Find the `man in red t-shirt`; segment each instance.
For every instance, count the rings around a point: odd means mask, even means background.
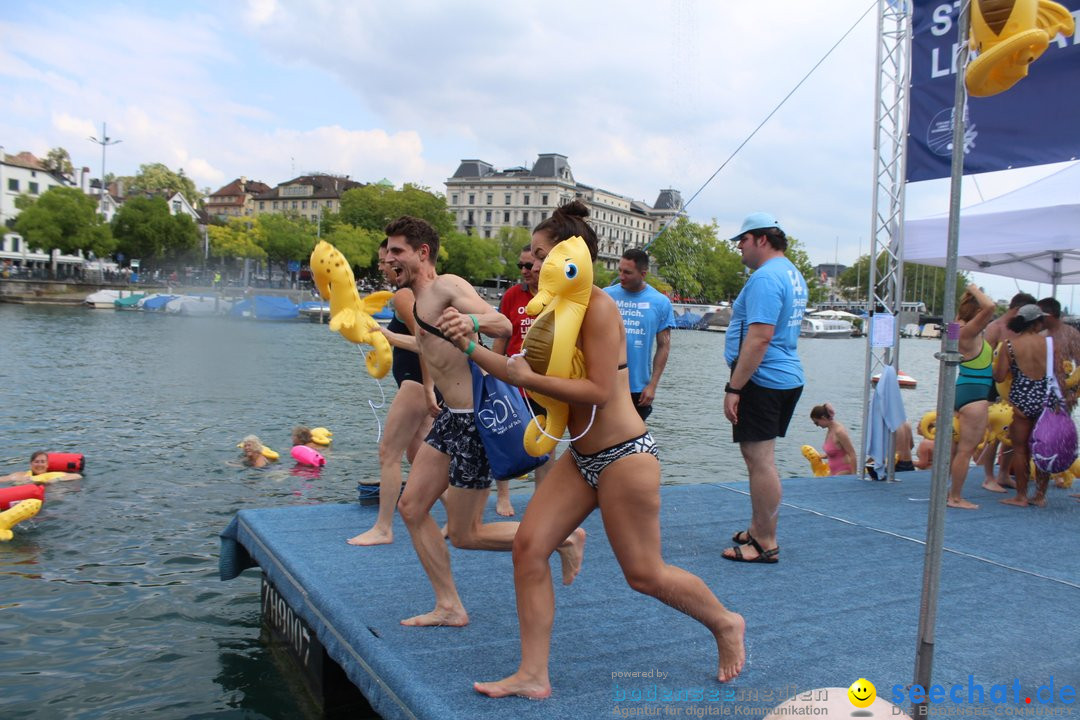
[[[519,256],[518,266],[523,281],[507,289],[501,300],[499,309],[511,322],[513,330],[510,338],[498,338],[493,342],[492,351],[509,356],[520,352],[524,337],[534,319],[526,313],[525,309],[538,290],[539,268],[534,269],[534,259],[529,246],[524,246]]]
[[[495,338],[491,347],[494,352],[509,356],[520,352],[524,337],[534,319],[525,312],[525,308],[538,291],[539,273],[540,268],[532,254],[530,245],[526,245],[521,250],[517,264],[523,281],[507,289],[501,300],[499,311],[511,320],[512,332],[510,338]],[[515,515],[509,497],[509,481],[497,481],[497,513],[506,516]],[[535,479],[538,483],[546,473],[551,463],[550,461],[534,470]],[[543,407],[526,398],[533,406],[534,412],[544,413]]]

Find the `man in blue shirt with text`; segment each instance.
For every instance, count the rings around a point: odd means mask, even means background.
[[[769,213],[753,213],[746,218],[739,233],[731,239],[740,251],[743,264],[753,271],[733,305],[732,316],[725,339],[725,360],[731,369],[729,381],[725,388],[724,414],[733,425],[733,440],[739,444],[749,475],[752,516],[748,528],[732,535],[734,546],[724,550],[723,557],[732,561],[778,563],[777,521],[781,498],[781,484],[775,461],[775,439],[785,435],[804,383],[803,370],[797,352],[797,342],[808,298],[807,284],[798,269],[786,258],[787,238],[776,218]]]
[[[619,285],[605,288],[606,292],[614,299],[622,317],[626,333],[627,358],[631,395],[638,413],[644,421],[651,413],[657,385],[666,365],[670,349],[670,329],[676,326],[670,299],[644,282],[649,266],[649,255],[637,248],[625,251],[619,264]],[[656,354],[651,354],[654,337],[656,344]]]

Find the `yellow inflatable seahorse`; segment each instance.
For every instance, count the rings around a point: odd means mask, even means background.
[[[346,339],[358,344],[369,344],[374,348],[366,354],[365,360],[368,371],[375,378],[382,378],[390,371],[392,364],[392,349],[372,315],[384,306],[393,294],[388,291],[373,292],[362,300],[357,292],[353,273],[347,259],[331,244],[321,240],[312,252],[310,262],[313,278],[322,298],[330,300],[330,330],[341,333]]]
[[[526,307],[526,312],[535,318],[524,339],[522,347],[527,361],[534,372],[560,378],[580,378],[585,376],[584,358],[576,342],[593,288],[593,265],[587,245],[581,237],[575,236],[556,244],[544,260],[540,274],[538,292]],[[569,407],[565,402],[528,390],[529,395],[545,408],[546,413],[529,422],[523,442],[526,452],[537,457],[552,451],[565,431],[569,415]]]
[[[829,476],[831,472],[829,465],[817,450],[817,449],[810,445],[803,445],[800,450],[804,456],[810,463],[813,473],[815,477],[822,477]]]
[[[1050,41],[1060,33],[1068,37],[1075,32],[1075,21],[1067,8],[1049,0],[976,0],[972,4],[972,14],[969,46],[979,55],[967,65],[965,81],[969,93],[976,97],[991,96],[1005,91],[1027,76],[1029,65],[1040,57],[1047,48]]]
[[[1013,418],[1012,406],[1006,402],[1000,401],[990,405],[988,409],[988,423],[983,442],[980,446],[988,442],[996,440],[1010,447],[1009,428]]]
[[[9,541],[13,539],[12,527],[17,524],[33,517],[39,512],[42,506],[41,500],[35,499],[27,499],[16,503],[6,510],[0,513],[0,541]]]

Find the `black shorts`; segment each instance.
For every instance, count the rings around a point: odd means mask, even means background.
[[[445,407],[434,422],[425,442],[434,449],[450,457],[449,466],[449,485],[466,489],[485,489],[490,487],[492,480],[490,469],[482,441],[476,428],[473,410],[452,410]]]
[[[653,406],[651,405],[642,406],[638,404],[642,392],[632,392],[631,396],[635,409],[643,421],[647,419],[653,410]]]
[[[757,442],[771,440],[777,437],[784,437],[802,391],[802,387],[779,390],[762,387],[750,381],[743,387],[738,406],[738,423],[732,426],[733,442]]]

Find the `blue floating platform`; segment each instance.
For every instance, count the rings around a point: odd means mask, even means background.
[[[556,613],[551,656],[552,698],[542,701],[485,698],[472,690],[472,681],[500,679],[517,668],[519,651],[510,553],[450,550],[456,583],[472,622],[465,628],[407,628],[398,620],[431,610],[434,597],[403,525],[396,517],[394,544],[364,548],[349,546],[344,540],[372,526],[376,508],[356,505],[317,505],[240,511],[222,535],[221,571],[224,580],[255,564],[384,719],[612,718],[628,707],[640,716],[723,714],[722,704],[772,707],[794,694],[821,687],[846,687],[859,678],[870,679],[883,699],[913,680],[930,479],[929,472],[901,473],[902,483],[872,483],[848,477],[786,479],[780,519],[781,559],[777,565],[738,564],[719,557],[734,531],[745,527],[750,509],[746,483],[663,486],[661,519],[664,559],[701,576],[725,605],[743,614],[747,622],[747,665],[733,684],[716,683],[716,644],[703,626],[657,601],[628,589],[607,542],[599,512],[583,524],[589,536],[583,570],[571,587],[556,586]],[[974,469],[966,496],[982,505],[978,511],[948,510],[932,676],[937,684],[970,686],[1008,685],[1008,714],[1030,710],[1022,701],[1052,683],[1054,713],[1072,716],[1080,707],[1061,695],[1063,687],[1080,688],[1080,555],[1077,551],[1080,503],[1052,490],[1048,509],[1005,507],[980,487]],[[935,714],[964,712],[947,702],[930,707]],[[514,496],[519,517],[529,497]],[[1017,682],[1022,694],[1020,706],[1011,701]],[[690,701],[701,691],[712,701]],[[492,502],[487,521],[497,521]]]

